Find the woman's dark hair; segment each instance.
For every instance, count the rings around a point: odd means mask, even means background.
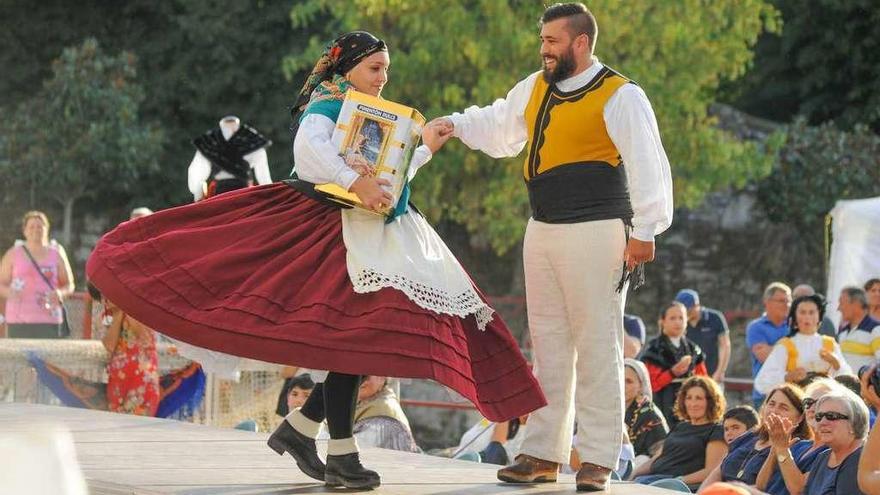
[[[662,307],[659,313],[659,319],[662,320],[666,317],[668,310],[674,307],[679,306],[685,309],[685,314],[687,314],[687,307],[682,303],[678,301],[673,301],[668,303]]]
[[[864,287],[864,289],[866,292],[871,290],[875,284],[880,284],[880,278],[876,278],[872,278],[865,282]]]
[[[759,423],[759,417],[757,411],[752,406],[746,405],[740,405],[727,410],[724,414],[722,421],[725,421],[731,419],[741,422],[750,430],[756,427]]]
[[[712,423],[718,423],[722,418],[726,405],[726,400],[721,390],[716,382],[711,378],[706,376],[698,375],[690,378],[682,385],[677,395],[674,405],[674,414],[680,419],[684,421],[692,421],[687,415],[685,400],[688,391],[692,388],[700,388],[704,390],[707,400],[706,417]]]
[[[771,398],[778,393],[784,394],[787,400],[793,405],[795,409],[801,416],[801,421],[791,433],[791,438],[798,438],[803,440],[812,438],[813,433],[808,424],[803,403],[805,395],[804,391],[796,385],[789,383],[784,383],[775,387],[767,394],[761,407],[763,409]],[[762,425],[758,431],[759,438],[765,441],[769,439],[769,432],[766,427],[766,425]]]
[[[792,336],[798,333],[799,329],[797,325],[796,314],[798,306],[805,302],[813,302],[817,307],[819,315],[818,317],[820,325],[825,315],[826,307],[825,299],[821,294],[817,294],[802,296],[795,299],[792,303],[788,316],[789,332],[789,336]]]

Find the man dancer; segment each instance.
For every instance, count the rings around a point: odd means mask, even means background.
[[[514,465],[498,471],[499,480],[516,483],[555,482],[560,464],[569,461],[574,395],[578,422],[577,451],[583,463],[577,475],[577,490],[596,491],[606,489],[621,448],[623,422],[623,310],[626,290],[624,264],[627,271],[654,258],[654,237],[670,226],[672,214],[671,175],[652,108],[641,88],[593,58],[597,29],[593,15],[581,2],[549,6],[542,16],[541,41],[543,68],[516,85],[505,97],[484,108],[476,107],[436,120],[469,146],[493,157],[515,156],[529,143],[524,171],[532,212],[524,239],[524,261],[529,321],[538,378],[550,404],[532,414],[521,454]]]

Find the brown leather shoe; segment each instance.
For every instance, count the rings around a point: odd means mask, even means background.
[[[585,462],[582,465],[576,476],[576,481],[577,491],[601,491],[610,489],[610,483],[611,469]]]
[[[559,469],[559,464],[554,462],[548,461],[527,455],[523,454],[516,457],[516,462],[512,465],[499,470],[497,476],[499,480],[510,483],[533,483],[556,482]]]

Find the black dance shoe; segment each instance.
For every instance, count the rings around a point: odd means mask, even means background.
[[[310,477],[321,481],[325,481],[325,465],[318,456],[315,440],[299,432],[284,419],[267,441],[269,447],[280,455],[287,451],[293,457],[299,469]]]
[[[357,452],[343,455],[328,455],[325,476],[325,482],[327,486],[335,487],[342,486],[351,489],[372,489],[377,488],[380,484],[380,479],[379,474],[371,470],[365,469],[360,462],[359,458],[359,454]]]

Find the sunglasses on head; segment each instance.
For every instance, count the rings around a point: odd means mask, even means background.
[[[831,421],[848,420],[849,416],[844,414],[832,411],[826,412],[820,412],[815,414],[815,420],[818,422],[824,419]]]
[[[802,406],[806,409],[814,405],[817,401],[818,400],[809,397],[802,399]]]

